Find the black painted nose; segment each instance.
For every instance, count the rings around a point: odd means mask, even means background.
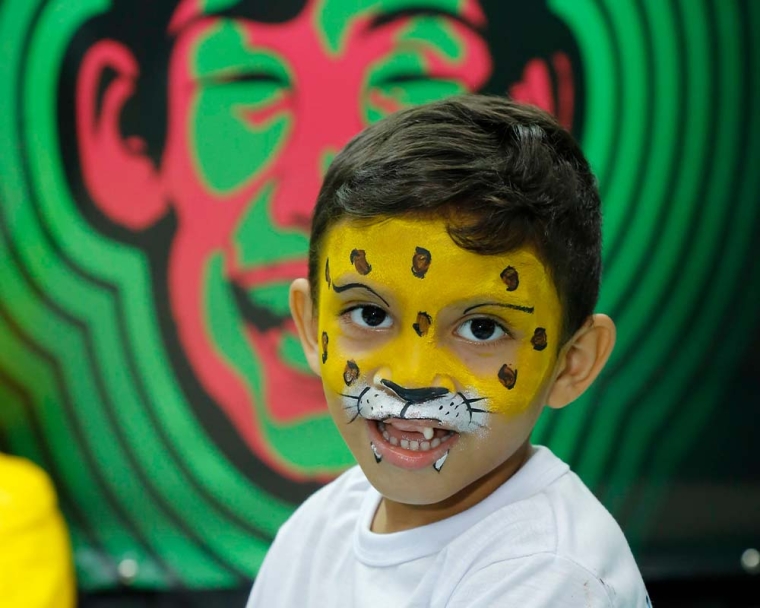
[[[392,391],[400,398],[409,403],[420,403],[434,399],[446,395],[449,391],[445,387],[440,387],[406,388],[386,379],[382,379],[381,383]]]

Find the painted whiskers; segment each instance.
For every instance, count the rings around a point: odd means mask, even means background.
[[[442,387],[408,389],[388,380],[381,380],[382,387],[362,383],[356,385],[357,394],[341,394],[349,424],[360,418],[376,423],[380,437],[392,446],[415,452],[434,450],[444,446],[456,433],[469,433],[478,431],[486,426],[486,418],[490,412],[483,407],[487,402],[487,398],[459,392],[453,393]],[[432,465],[439,473],[448,456],[448,449]],[[374,442],[369,443],[376,462],[382,462],[382,452]],[[418,440],[405,438],[404,431],[411,431],[424,436]],[[401,439],[394,431],[402,432]]]

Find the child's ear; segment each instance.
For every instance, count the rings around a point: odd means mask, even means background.
[[[558,365],[558,372],[550,391],[547,403],[550,407],[559,409],[567,405],[579,397],[595,380],[605,365],[614,347],[616,336],[615,324],[607,315],[596,314],[591,316],[561,350]]]
[[[290,311],[296,325],[301,343],[309,366],[316,375],[321,376],[320,357],[320,344],[317,338],[318,334],[318,324],[314,309],[308,280],[304,278],[298,278],[291,284],[289,298]]]

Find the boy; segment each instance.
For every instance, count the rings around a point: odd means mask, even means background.
[[[310,367],[322,378],[329,409],[358,464],[304,503],[278,533],[256,581],[248,606],[382,606],[649,607],[643,582],[620,528],[582,482],[546,448],[530,446],[529,435],[544,406],[562,408],[581,395],[601,371],[615,343],[615,326],[608,317],[593,313],[600,277],[600,203],[594,177],[576,142],[547,113],[500,98],[466,95],[402,111],[365,129],[336,156],[325,177],[313,217],[308,278],[295,281],[291,288],[291,308]]]

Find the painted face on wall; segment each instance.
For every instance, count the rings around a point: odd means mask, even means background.
[[[103,154],[87,155],[88,139],[102,137],[101,131],[81,129],[83,174],[96,203],[112,218],[135,230],[156,221],[171,203],[177,218],[177,232],[169,253],[168,272],[170,307],[181,348],[202,387],[233,423],[252,450],[269,465],[290,478],[337,471],[351,462],[336,440],[318,380],[309,373],[287,309],[287,290],[293,278],[305,275],[309,220],[324,170],[335,153],[363,127],[400,108],[483,87],[492,69],[488,48],[478,29],[485,21],[476,0],[441,0],[434,2],[395,1],[308,0],[294,18],[278,23],[262,23],[235,16],[243,2],[186,0],[179,5],[168,28],[175,40],[168,71],[168,127],[164,153],[155,176],[156,194],[132,196],[130,188],[97,188]],[[105,112],[121,113],[116,94],[106,93]],[[132,137],[130,155],[141,153],[140,143]],[[372,263],[356,254],[356,265]],[[311,450],[302,448],[307,437]]]
[[[448,235],[444,221],[393,218],[368,225],[352,221],[342,221],[328,232],[323,246],[322,267],[329,266],[331,281],[320,281],[318,332],[329,339],[330,350],[322,359],[320,371],[331,412],[347,444],[373,484],[386,497],[410,504],[428,504],[444,500],[504,462],[526,441],[544,402],[557,360],[562,314],[555,288],[542,262],[527,248],[500,255],[484,256],[459,248]],[[351,262],[351,251],[363,250],[372,270],[363,275]],[[410,260],[421,250],[426,251],[424,277]],[[509,268],[510,283],[503,281],[504,271]]]

